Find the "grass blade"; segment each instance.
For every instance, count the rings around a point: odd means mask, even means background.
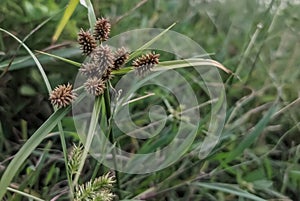
[[[63,16],[60,21],[52,38],[52,41],[53,43],[57,41],[63,30],[70,18],[73,13],[79,2],[79,0],[70,0],[68,5],[65,11]]]
[[[61,109],[52,114],[44,124],[30,137],[14,157],[14,158],[10,163],[6,169],[1,179],[0,184],[1,188],[0,189],[0,199],[1,201],[3,197],[6,189],[8,187],[16,173],[23,163],[32,152],[41,142],[47,135],[57,124],[70,110],[71,106],[68,107],[63,109]]]
[[[253,200],[258,201],[266,201],[266,200],[259,197],[255,195],[251,194],[246,191],[243,190],[238,187],[231,185],[233,184],[215,183],[208,183],[196,182],[198,183],[194,183],[191,185],[197,186],[208,189],[220,191],[235,195]]]
[[[181,68],[188,67],[192,67],[209,66],[213,66],[218,68],[231,75],[232,71],[224,66],[218,62],[214,60],[208,59],[194,58],[190,58],[192,59],[179,60],[167,61],[163,61],[158,64],[153,70],[154,71],[159,71],[164,70]],[[116,75],[125,74],[134,69],[131,65],[130,67],[121,68],[121,69],[117,71],[113,71],[113,74]]]
[[[50,82],[49,81],[40,63],[36,57],[30,49],[18,38],[11,33],[1,28],[0,27],[0,31],[2,31],[9,35],[19,42],[27,51],[33,59],[35,62],[41,74],[48,91],[50,93],[52,89],[51,88]]]
[[[37,52],[41,54],[42,54],[55,58],[70,64],[75,66],[80,67],[81,65],[81,63],[76,62],[65,58],[63,57],[62,57],[52,54],[41,51],[35,50]]]
[[[174,69],[179,68],[188,67],[195,66],[193,67],[202,66],[214,66],[220,69],[229,74],[233,73],[228,69],[218,62],[214,60],[209,59],[193,58],[189,58],[191,59],[178,60],[170,61],[160,62],[157,67],[152,70],[157,71],[170,69]]]
[[[168,28],[167,28],[155,37],[146,43],[141,47],[139,48],[130,55],[128,60],[130,60],[134,58],[140,54],[141,54],[142,51],[146,49],[161,37],[173,27],[174,27],[176,23],[171,24]]]
[[[44,201],[44,200],[37,197],[33,195],[23,192],[13,188],[8,187],[7,189],[12,192],[22,195],[30,199],[36,200],[39,201]]]
[[[56,57],[58,58],[57,59],[77,56],[81,54],[80,50],[77,48],[64,48],[66,49],[61,49],[55,50],[50,53],[41,54],[43,53],[41,52],[40,51],[41,55],[36,55],[39,61],[42,65],[46,64],[53,63],[53,59],[50,57],[48,56],[55,55],[60,55]],[[19,57],[15,58],[8,70],[10,71],[17,70],[34,66],[36,64],[35,63],[31,58],[31,56],[17,56]],[[0,71],[5,70],[5,69],[9,64],[10,66],[10,59],[8,60],[2,61],[0,64]],[[48,55],[45,54],[50,54]]]
[[[80,2],[82,5],[88,9],[88,15],[89,23],[92,30],[96,22],[96,18],[93,6],[90,0],[81,0]]]
[[[227,158],[226,159],[227,164],[229,162],[238,156],[241,155],[246,148],[250,147],[250,146],[257,138],[262,132],[264,128],[265,128],[272,116],[275,112],[276,110],[276,106],[272,106],[269,110],[264,116],[257,124],[253,130],[248,134],[246,136],[243,140],[243,141],[239,143],[238,147],[234,149],[231,153],[230,152]]]
[[[73,186],[76,186],[78,182],[79,178],[80,175],[84,165],[90,149],[95,132],[95,130],[97,126],[100,113],[101,105],[101,97],[96,97],[90,123],[88,132],[87,137],[85,140],[84,145],[85,148],[83,152],[78,170],[73,181]]]
[[[71,106],[68,106],[68,107],[58,110],[51,115],[47,120],[47,121],[43,123],[35,133],[31,136],[17,153],[14,157],[14,158],[7,167],[0,181],[0,200],[2,200],[7,188],[11,182],[16,173],[27,158],[41,142],[47,135],[60,121],[71,109]],[[80,101],[83,97],[84,96],[80,96],[76,99],[76,103]]]

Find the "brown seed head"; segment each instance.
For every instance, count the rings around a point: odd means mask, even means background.
[[[135,68],[136,72],[139,76],[144,76],[147,72],[151,71],[151,70],[155,65],[159,63],[159,54],[152,53],[148,53],[148,54],[143,55],[135,60],[134,60],[132,64]]]
[[[107,69],[113,65],[114,58],[111,50],[109,46],[105,45],[105,46],[100,45],[100,46],[96,48],[93,52],[92,57],[93,62],[97,65],[98,71],[101,72],[105,73]]]
[[[112,69],[113,70],[119,70],[122,66],[123,68],[123,66],[128,58],[129,58],[129,54],[127,50],[123,47],[121,48],[119,48],[114,54],[114,63]]]
[[[65,107],[71,104],[74,99],[76,98],[76,94],[72,91],[72,85],[68,83],[67,86],[63,84],[64,85],[59,85],[51,92],[49,96],[49,100],[50,100],[52,105],[59,107],[57,108]]]
[[[104,18],[99,18],[96,22],[94,29],[94,34],[93,34],[96,40],[102,41],[106,41],[109,37],[111,26],[111,25],[108,19]]]
[[[102,79],[105,83],[108,79],[109,80],[113,78],[112,72],[112,68],[107,68],[105,72],[102,76]]]
[[[96,47],[97,46],[96,42],[94,38],[90,33],[89,31],[84,31],[82,28],[78,34],[78,42],[80,45],[81,46],[80,49],[83,50],[83,54],[88,55],[90,55]]]
[[[98,72],[98,70],[97,65],[93,62],[86,62],[88,63],[84,63],[82,64],[80,69],[79,70],[82,74],[87,76],[88,77],[95,76]]]
[[[104,93],[105,88],[105,84],[104,81],[96,77],[94,77],[87,79],[87,80],[84,85],[85,88],[88,93],[94,95],[94,96],[98,96]]]

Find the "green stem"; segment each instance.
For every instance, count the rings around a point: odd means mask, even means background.
[[[63,130],[61,121],[58,122],[58,126],[60,137],[61,143],[63,151],[65,167],[66,168],[68,184],[70,189],[70,197],[73,198],[73,195],[74,191],[71,178],[69,173],[68,160],[68,154],[65,137],[64,136],[64,132]]]
[[[105,83],[107,84],[107,89],[106,89],[104,94],[105,108],[107,121],[108,127],[108,137],[111,143],[115,143],[114,135],[113,134],[111,124],[111,116],[112,118],[110,103],[110,96],[109,87],[109,83]],[[120,182],[119,175],[117,170],[116,153],[114,148],[112,155],[113,153],[113,159],[115,172],[117,187],[117,188],[120,192]],[[119,192],[117,192],[120,200],[121,198],[121,196]]]
[[[244,83],[247,84],[249,79],[252,75],[253,70],[256,65],[258,60],[259,60],[260,53],[261,53],[266,43],[267,39],[267,38],[273,29],[274,27],[274,25],[279,15],[279,11],[280,11],[279,7],[278,7],[276,12],[272,19],[272,20],[268,27],[267,32],[263,35],[262,42],[255,57],[254,61],[251,66],[250,68],[250,72],[248,73]],[[270,5],[267,11],[269,11],[275,2],[274,0],[273,0]]]
[[[13,159],[6,168],[6,169],[2,175],[0,182],[0,200],[2,200],[7,188],[18,171],[21,167],[24,162],[27,158],[42,141],[48,134],[66,114],[70,111],[71,107],[72,106],[68,106],[68,107],[60,109],[55,112],[48,118],[46,122],[43,123],[39,128],[26,142],[17,153],[18,154],[15,154]],[[76,101],[80,102],[81,98],[79,96]]]
[[[73,181],[73,187],[78,184],[79,177],[81,173],[87,157],[92,141],[95,132],[96,126],[98,122],[100,112],[101,104],[101,98],[102,97],[98,96],[96,98],[95,96],[95,101],[92,114],[91,121],[89,127],[87,138],[85,142],[84,148],[80,163],[78,170]]]
[[[34,200],[41,201],[46,201],[42,199],[38,197],[37,197],[34,195],[24,192],[21,191],[10,187],[7,187],[7,190],[18,194],[23,195],[23,196]]]

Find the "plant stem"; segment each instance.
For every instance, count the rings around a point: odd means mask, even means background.
[[[68,186],[69,184],[70,192],[70,197],[73,198],[73,195],[74,191],[71,178],[69,173],[68,160],[67,148],[63,130],[61,121],[58,122],[58,126],[60,137],[61,143],[63,151],[64,161],[67,174]]]
[[[111,122],[112,115],[111,113],[110,100],[109,83],[105,83],[107,84],[107,87],[104,94],[105,108],[107,120],[108,128],[108,137],[110,141],[110,142],[114,144],[115,142],[114,136],[112,131]],[[119,175],[117,170],[116,155],[115,149],[114,148],[112,155],[113,155],[113,159],[115,172],[116,181],[117,185],[117,189],[120,190],[120,182]],[[121,196],[119,192],[117,192],[120,200],[121,198]]]
[[[101,104],[101,98],[102,97],[99,96],[95,97],[95,101],[92,114],[91,121],[89,127],[88,134],[85,143],[83,152],[78,170],[73,181],[73,186],[77,185],[79,178],[80,175],[86,160],[92,141],[95,132],[96,126],[98,122],[100,112]]]

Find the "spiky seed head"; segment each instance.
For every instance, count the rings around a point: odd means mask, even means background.
[[[143,76],[151,70],[155,65],[159,63],[159,56],[161,55],[153,53],[150,53],[143,55],[135,60],[134,60],[132,64],[135,68],[136,74],[140,75],[138,76]]]
[[[113,77],[112,73],[112,69],[110,65],[109,69],[108,67],[105,72],[102,76],[102,80],[105,82],[112,79]]]
[[[112,201],[115,196],[111,191],[113,185],[111,184],[115,183],[115,179],[113,176],[109,176],[109,174],[105,174],[107,175],[101,176],[99,177],[94,180],[91,180],[83,184],[76,186],[75,187],[74,196],[74,200],[77,201],[83,201],[81,200],[90,201],[98,200],[105,201]]]
[[[84,85],[85,88],[88,93],[94,95],[94,96],[98,96],[104,93],[105,88],[105,84],[103,80],[96,77],[91,77],[93,78],[88,78]]]
[[[68,162],[69,172],[71,176],[75,175],[77,172],[80,165],[81,157],[82,159],[83,149],[84,149],[83,145],[79,144],[80,145],[73,144],[73,146],[68,158],[69,158]]]
[[[89,31],[84,31],[82,28],[78,34],[78,43],[79,43],[81,47],[80,48],[83,52],[83,54],[88,55],[90,55],[96,47],[97,46],[96,42],[94,38]]]
[[[107,45],[100,45],[94,50],[92,56],[92,60],[94,61],[98,68],[98,71],[101,72],[105,73],[107,69],[113,65],[114,59],[112,52],[109,46]]]
[[[101,191],[97,192],[95,197],[97,200],[97,198],[101,200],[102,201],[111,201],[113,200],[115,196],[110,190],[111,189],[102,189],[104,190],[99,190]]]
[[[98,73],[99,73],[97,64],[95,62],[91,61],[92,62],[88,62],[80,65],[82,66],[79,69],[80,72],[84,75],[88,77],[90,77],[98,75]]]
[[[50,100],[52,105],[56,106],[59,108],[65,107],[71,104],[76,97],[76,95],[72,90],[72,85],[68,83],[67,86],[63,84],[64,85],[58,85],[49,95],[49,100]]]
[[[119,48],[114,54],[114,63],[112,69],[113,70],[118,70],[122,67],[123,67],[126,61],[129,57],[129,52],[123,47],[121,48]]]
[[[110,22],[109,21],[107,18],[98,18],[94,27],[94,34],[93,34],[96,40],[102,41],[106,41],[109,37],[111,26]]]

